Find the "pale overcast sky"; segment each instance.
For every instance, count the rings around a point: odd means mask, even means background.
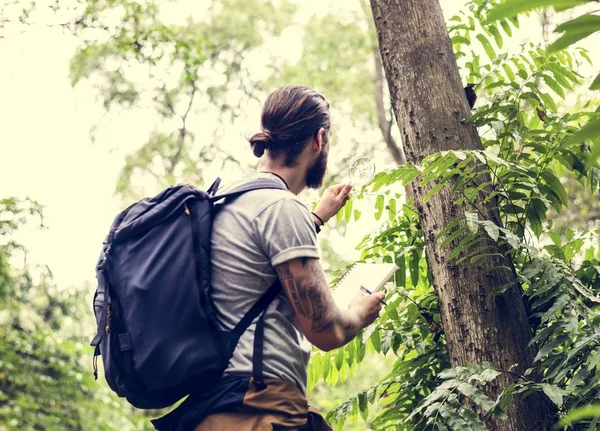
[[[123,206],[113,195],[117,175],[122,166],[124,156],[141,144],[153,127],[153,116],[137,111],[102,121],[104,110],[88,81],[72,89],[68,75],[69,62],[78,43],[76,38],[60,28],[51,28],[41,25],[27,27],[0,40],[0,197],[15,196],[32,198],[43,204],[48,230],[42,232],[32,227],[23,229],[16,238],[29,249],[28,262],[49,265],[59,286],[80,285],[84,280],[94,281],[94,265],[104,236],[112,219]],[[297,33],[291,32],[280,50],[289,53],[298,52],[301,48]],[[526,33],[515,38],[515,46],[523,39],[540,40],[540,30],[534,25],[526,26]],[[446,0],[442,2],[447,19],[461,7],[462,1]],[[308,15],[322,6],[322,0],[302,0],[302,9]],[[232,130],[237,145],[246,148],[243,138],[256,124],[245,130]],[[360,229],[352,228],[356,238],[360,238],[374,226],[365,222]],[[90,138],[90,130],[100,122],[103,128],[94,144]],[[188,0],[182,10],[192,10],[199,2]],[[333,5],[350,5],[350,0],[336,0]],[[357,253],[348,252],[351,258]]]

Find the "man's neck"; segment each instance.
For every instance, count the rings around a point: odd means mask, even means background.
[[[266,156],[259,166],[259,171],[271,172],[281,177],[287,185],[290,191],[297,195],[306,187],[306,181],[305,174],[301,166],[288,167],[275,163]]]

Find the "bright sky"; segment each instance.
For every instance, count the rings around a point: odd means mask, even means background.
[[[76,38],[59,28],[50,28],[43,26],[28,27],[20,34],[13,33],[0,40],[0,181],[0,197],[16,196],[33,198],[45,206],[44,212],[48,229],[42,232],[31,226],[20,231],[16,239],[29,249],[28,262],[48,264],[59,286],[80,285],[84,280],[94,281],[94,266],[104,236],[113,218],[120,210],[122,205],[113,195],[117,175],[123,164],[124,157],[142,143],[154,126],[152,122],[154,117],[142,111],[132,112],[103,121],[104,109],[88,81],[72,89],[68,75],[68,66],[78,42]],[[301,49],[297,33],[291,32],[284,48],[290,53]],[[447,18],[458,10],[463,1],[447,0],[442,2]],[[302,7],[307,15],[319,9],[322,0],[303,0]],[[539,39],[539,29],[530,25],[524,38]],[[102,130],[95,143],[90,138],[90,131],[99,123]],[[355,236],[359,239],[374,226],[365,225]],[[252,130],[235,130],[232,134],[240,139]],[[350,0],[336,0],[336,4],[347,6]],[[358,239],[351,239],[353,246]],[[197,3],[189,0],[188,5]]]

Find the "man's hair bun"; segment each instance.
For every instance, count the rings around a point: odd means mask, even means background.
[[[286,167],[295,166],[298,158],[308,144],[310,139],[316,138],[321,129],[327,132],[322,136],[325,144],[329,136],[330,124],[329,104],[322,95],[305,86],[289,85],[273,91],[266,99],[262,109],[260,124],[260,132],[253,135],[248,139],[254,154],[261,158],[267,149],[269,158],[281,160]]]
[[[251,136],[249,140],[251,147],[255,156],[260,158],[264,153],[264,151],[272,146],[273,140],[271,134],[267,131],[261,131]]]

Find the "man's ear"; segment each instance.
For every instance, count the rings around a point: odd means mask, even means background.
[[[313,148],[315,152],[319,153],[323,151],[324,150],[323,146],[325,145],[325,133],[326,133],[324,128],[320,128],[317,133],[313,141]]]

